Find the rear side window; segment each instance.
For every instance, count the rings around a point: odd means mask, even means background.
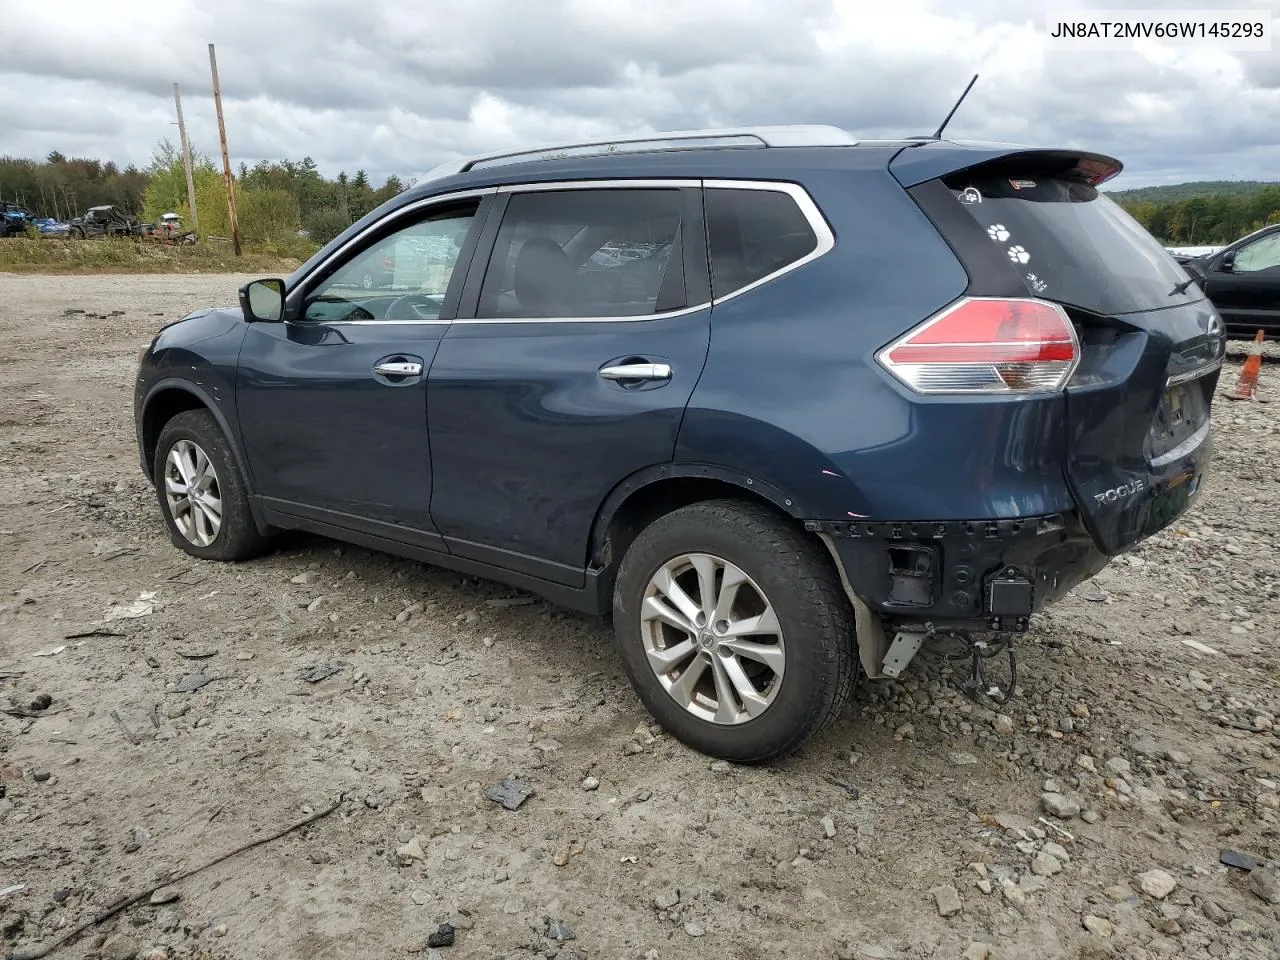
[[[811,225],[791,195],[777,190],[757,189],[711,188],[706,191],[705,199],[711,266],[713,297],[721,298],[774,274],[803,259],[817,248],[817,238]]]
[[[485,276],[476,316],[483,318],[553,318],[640,317],[685,306],[681,245],[682,199],[679,189],[631,189],[615,188],[531,192],[512,195],[508,203]]]
[[[1161,245],[1136,221],[1094,187],[1085,183],[1050,177],[1008,177],[986,176],[975,179],[948,179],[947,186],[984,229],[991,242],[998,245],[1034,295],[1109,316],[1179,305],[1201,295],[1195,284],[1174,291],[1189,278]]]

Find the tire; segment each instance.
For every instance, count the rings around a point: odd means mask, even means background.
[[[211,414],[205,410],[188,410],[178,414],[165,424],[158,439],[153,470],[153,481],[164,521],[174,545],[196,558],[219,561],[242,561],[261,554],[269,542],[257,529],[249,506],[247,489],[227,440]],[[177,490],[191,486],[185,481],[198,471],[204,478],[195,502],[179,495],[177,506],[171,503]],[[207,462],[212,468],[212,482],[201,466]],[[221,513],[215,529],[210,517]],[[213,509],[216,500],[221,510]]]
[[[857,667],[852,611],[835,571],[819,544],[761,505],[718,499],[680,508],[656,520],[637,536],[622,560],[615,583],[613,599],[614,630],[627,674],[641,700],[661,725],[682,742],[706,754],[740,763],[762,763],[792,753],[839,714],[850,697]],[[692,635],[666,618],[680,607],[662,588],[685,587],[686,609],[711,618]],[[746,620],[771,608],[779,630],[743,631]],[[729,578],[740,583],[729,605],[714,609]],[[732,648],[745,635],[754,636],[751,655],[737,656]],[[710,571],[712,604],[701,604],[699,584]],[[650,661],[662,653],[675,666],[661,677]],[[699,658],[706,661],[695,684],[681,685]],[[755,695],[750,710],[741,682],[745,677]],[[764,619],[753,621],[753,626],[770,627]],[[664,617],[651,616],[661,607]]]

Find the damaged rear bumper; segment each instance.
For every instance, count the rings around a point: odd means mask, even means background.
[[[1025,630],[1032,615],[1102,569],[1108,561],[1075,513],[1002,520],[926,522],[807,521],[806,529],[822,536],[841,568],[846,586],[868,610],[890,626],[929,623],[939,629],[980,630]]]

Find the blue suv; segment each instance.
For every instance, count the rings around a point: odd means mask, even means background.
[[[1224,350],[1221,320],[1196,284],[1158,244],[1096,188],[1121,166],[1099,154],[929,139],[863,143],[832,127],[778,127],[676,134],[488,156],[447,165],[346,230],[287,279],[258,280],[241,289],[239,309],[201,310],[163,329],[143,356],[134,400],[139,449],[174,544],[195,557],[238,562],[264,551],[274,530],[301,529],[507,583],[612,622],[625,667],[647,709],[678,738],[712,755],[749,763],[789,753],[841,710],[857,673],[896,677],[924,641],[955,637],[972,660],[975,693],[1009,696],[982,667],[1044,606],[1185,511],[1202,487],[1210,455],[1210,407]],[[395,266],[373,286],[362,282],[370,259]]]

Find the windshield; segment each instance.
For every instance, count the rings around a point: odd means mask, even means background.
[[[957,198],[986,231],[992,241],[1002,246],[1034,295],[1109,316],[1179,305],[1202,298],[1202,291],[1194,284],[1184,286],[1189,276],[1157,241],[1119,206],[1090,185],[1061,179],[1031,177],[1023,179],[990,176],[972,180],[957,180],[947,183]]]

